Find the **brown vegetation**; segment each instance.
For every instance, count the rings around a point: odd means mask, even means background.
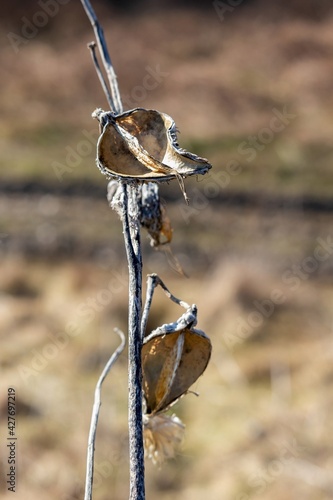
[[[147,498],[197,500],[204,498],[235,500],[290,500],[296,499],[326,500],[332,497],[332,339],[333,255],[332,213],[329,203],[332,189],[333,81],[333,21],[328,3],[291,1],[271,11],[265,2],[245,2],[220,21],[213,7],[202,9],[152,10],[147,1],[144,13],[120,13],[98,4],[122,91],[129,105],[155,108],[172,115],[181,131],[179,143],[212,161],[215,170],[202,182],[190,179],[185,183],[192,203],[186,207],[176,182],[163,186],[174,231],[172,250],[191,279],[177,275],[167,254],[150,249],[144,232],[144,272],[157,272],[177,296],[199,305],[198,324],[213,339],[212,363],[194,388],[201,396],[188,395],[178,403],[177,412],[188,427],[182,454],[159,470],[147,463]],[[9,41],[1,48],[2,81],[0,130],[2,139],[1,180],[13,189],[0,199],[1,273],[0,325],[2,378],[0,400],[2,416],[6,415],[6,387],[15,386],[18,400],[19,473],[16,499],[82,499],[86,446],[94,386],[103,365],[118,342],[112,327],[126,328],[127,302],[127,275],[120,224],[103,199],[89,196],[89,187],[83,195],[64,196],[63,188],[84,181],[91,184],[91,195],[107,183],[94,166],[95,148],[82,131],[95,134],[98,126],[89,116],[95,107],[106,106],[85,45],[93,38],[78,2],[68,2],[51,21],[15,53]],[[128,497],[126,356],[117,361],[104,387],[100,426],[97,435],[96,500]],[[177,318],[179,310],[156,291],[149,328]],[[20,33],[23,15],[30,19],[40,7],[20,1],[20,10],[11,9],[2,21],[6,31]],[[284,107],[293,115],[281,130],[270,133],[275,108],[282,114]],[[158,85],[150,91],[144,88],[146,74],[154,74]],[[54,161],[70,167],[59,181]],[[74,150],[80,157],[70,165],[65,157]],[[6,471],[4,444],[2,440],[2,470]],[[249,136],[260,137],[256,146],[249,144]],[[34,189],[23,190],[29,181]]]

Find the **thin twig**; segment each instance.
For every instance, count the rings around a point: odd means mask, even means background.
[[[157,274],[153,273],[147,276],[147,285],[145,305],[143,310],[141,324],[141,332],[142,340],[144,339],[148,318],[152,302],[154,292],[156,288],[159,284],[169,299],[188,310],[191,309],[190,305],[185,302],[181,300],[176,298],[168,289],[164,283]]]
[[[157,274],[151,274],[147,276],[147,285],[145,305],[143,310],[141,324],[141,334],[142,342],[144,338],[148,320],[148,318],[152,302],[154,291],[156,286],[156,282],[158,277]]]
[[[90,21],[94,31],[97,43],[99,50],[108,79],[110,85],[111,91],[112,100],[111,111],[117,114],[121,113],[123,109],[116,76],[111,60],[104,37],[104,33],[102,28],[93,9],[89,0],[80,0]]]
[[[95,441],[100,408],[101,404],[101,391],[102,385],[111,368],[124,349],[126,341],[123,332],[117,329],[115,329],[121,340],[121,342],[108,361],[96,385],[95,392],[94,403],[92,413],[91,422],[88,440],[87,457],[87,467],[86,474],[85,493],[84,500],[91,500],[92,498],[94,463],[94,459]]]
[[[154,291],[159,284],[167,296],[167,297],[178,305],[186,309],[186,312],[176,321],[172,323],[166,324],[158,328],[149,334],[150,335],[157,332],[173,332],[180,331],[191,326],[195,326],[197,319],[197,308],[195,304],[191,306],[185,302],[175,297],[169,290],[157,274],[154,273],[147,276],[147,287],[145,304],[142,316],[141,325],[141,329],[142,343],[145,339],[145,334],[149,312],[151,307]]]
[[[154,290],[159,284],[169,299],[171,300],[182,307],[188,310],[191,306],[187,303],[175,297],[169,290],[164,283],[157,274],[154,273],[147,276],[147,281],[148,285],[147,290],[147,296],[146,303],[144,311],[146,311],[147,304],[147,300],[151,300],[150,301],[150,305],[151,303],[152,297],[149,299],[148,292],[153,293]],[[152,291],[150,291],[151,289],[152,287]]]
[[[106,97],[111,110],[113,106],[112,96],[111,98],[110,92],[102,72],[96,55],[96,43],[92,42],[88,44],[89,51],[90,50],[94,65],[99,79],[103,90],[106,96]]]

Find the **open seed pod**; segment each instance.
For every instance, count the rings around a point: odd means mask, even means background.
[[[179,398],[188,391],[190,387],[206,369],[211,353],[211,342],[204,332],[189,326],[179,331],[161,327],[154,331],[148,336],[144,338],[142,350],[143,389],[146,402],[146,414],[153,414],[164,411]],[[163,325],[169,328],[170,325]]]
[[[145,180],[167,180],[186,177],[190,175],[205,174],[211,167],[207,160],[181,149],[178,145],[177,141],[175,124],[171,117],[166,114],[153,110],[148,110],[141,108],[137,108],[118,115],[97,110],[92,114],[100,121],[101,133],[97,146],[97,165],[103,173],[108,175],[130,179]]]

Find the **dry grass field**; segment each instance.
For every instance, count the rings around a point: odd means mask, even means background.
[[[178,274],[168,252],[152,250],[143,230],[144,273],[157,272],[175,295],[198,306],[198,325],[213,341],[212,363],[192,389],[200,395],[189,394],[172,409],[186,425],[185,441],[178,455],[159,469],[147,461],[146,476],[147,499],[218,500],[328,500],[333,498],[333,206],[332,201],[333,179],[333,17],[329,2],[291,1],[274,8],[261,1],[244,2],[219,16],[213,6],[158,8],[148,1],[145,8],[119,12],[101,1],[95,4],[105,29],[126,108],[142,106],[170,113],[180,129],[179,144],[210,159],[214,168],[205,179],[187,179],[186,186],[191,203],[187,208],[176,181],[160,187],[174,231],[171,249],[189,278]],[[15,2],[3,10],[1,50],[0,183],[0,342],[1,385],[0,390],[0,497],[21,500],[75,500],[83,497],[87,440],[95,382],[118,342],[112,328],[127,329],[127,270],[120,223],[105,200],[106,181],[94,165],[97,124],[90,116],[95,107],[107,107],[85,45],[93,38],[79,2],[58,5],[58,12],[32,34],[23,27],[42,9],[37,2]],[[96,474],[94,500],[122,500],[128,497],[127,394],[127,361],[125,352],[114,366],[104,386],[96,449]],[[7,492],[7,388],[15,387],[17,406],[17,493]],[[157,290],[149,323],[150,330],[179,316],[179,309]]]

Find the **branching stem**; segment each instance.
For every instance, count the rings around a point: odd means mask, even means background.
[[[104,67],[107,75],[111,90],[112,102],[111,111],[117,114],[121,113],[123,110],[121,99],[116,76],[106,44],[103,30],[93,9],[89,0],[80,0],[90,21],[94,31],[97,43]]]
[[[139,191],[142,187],[135,182],[131,183],[121,183],[122,189],[122,203],[119,210],[123,226],[123,230],[129,270],[129,309],[128,332],[128,357],[129,411],[129,449],[130,471],[130,500],[145,500],[143,431],[142,424],[142,395],[141,350],[142,340],[141,336],[142,282],[142,262],[140,236]],[[80,0],[92,25],[103,64],[109,81],[111,92],[109,90],[100,68],[93,46],[90,46],[96,70],[112,112],[119,115],[123,110],[117,80],[108,51],[102,28],[92,7],[89,0]],[[96,429],[92,436],[94,444]],[[91,496],[87,496],[85,500],[90,500]],[[88,453],[95,447],[92,443],[92,447]],[[89,456],[93,461],[93,456]]]

